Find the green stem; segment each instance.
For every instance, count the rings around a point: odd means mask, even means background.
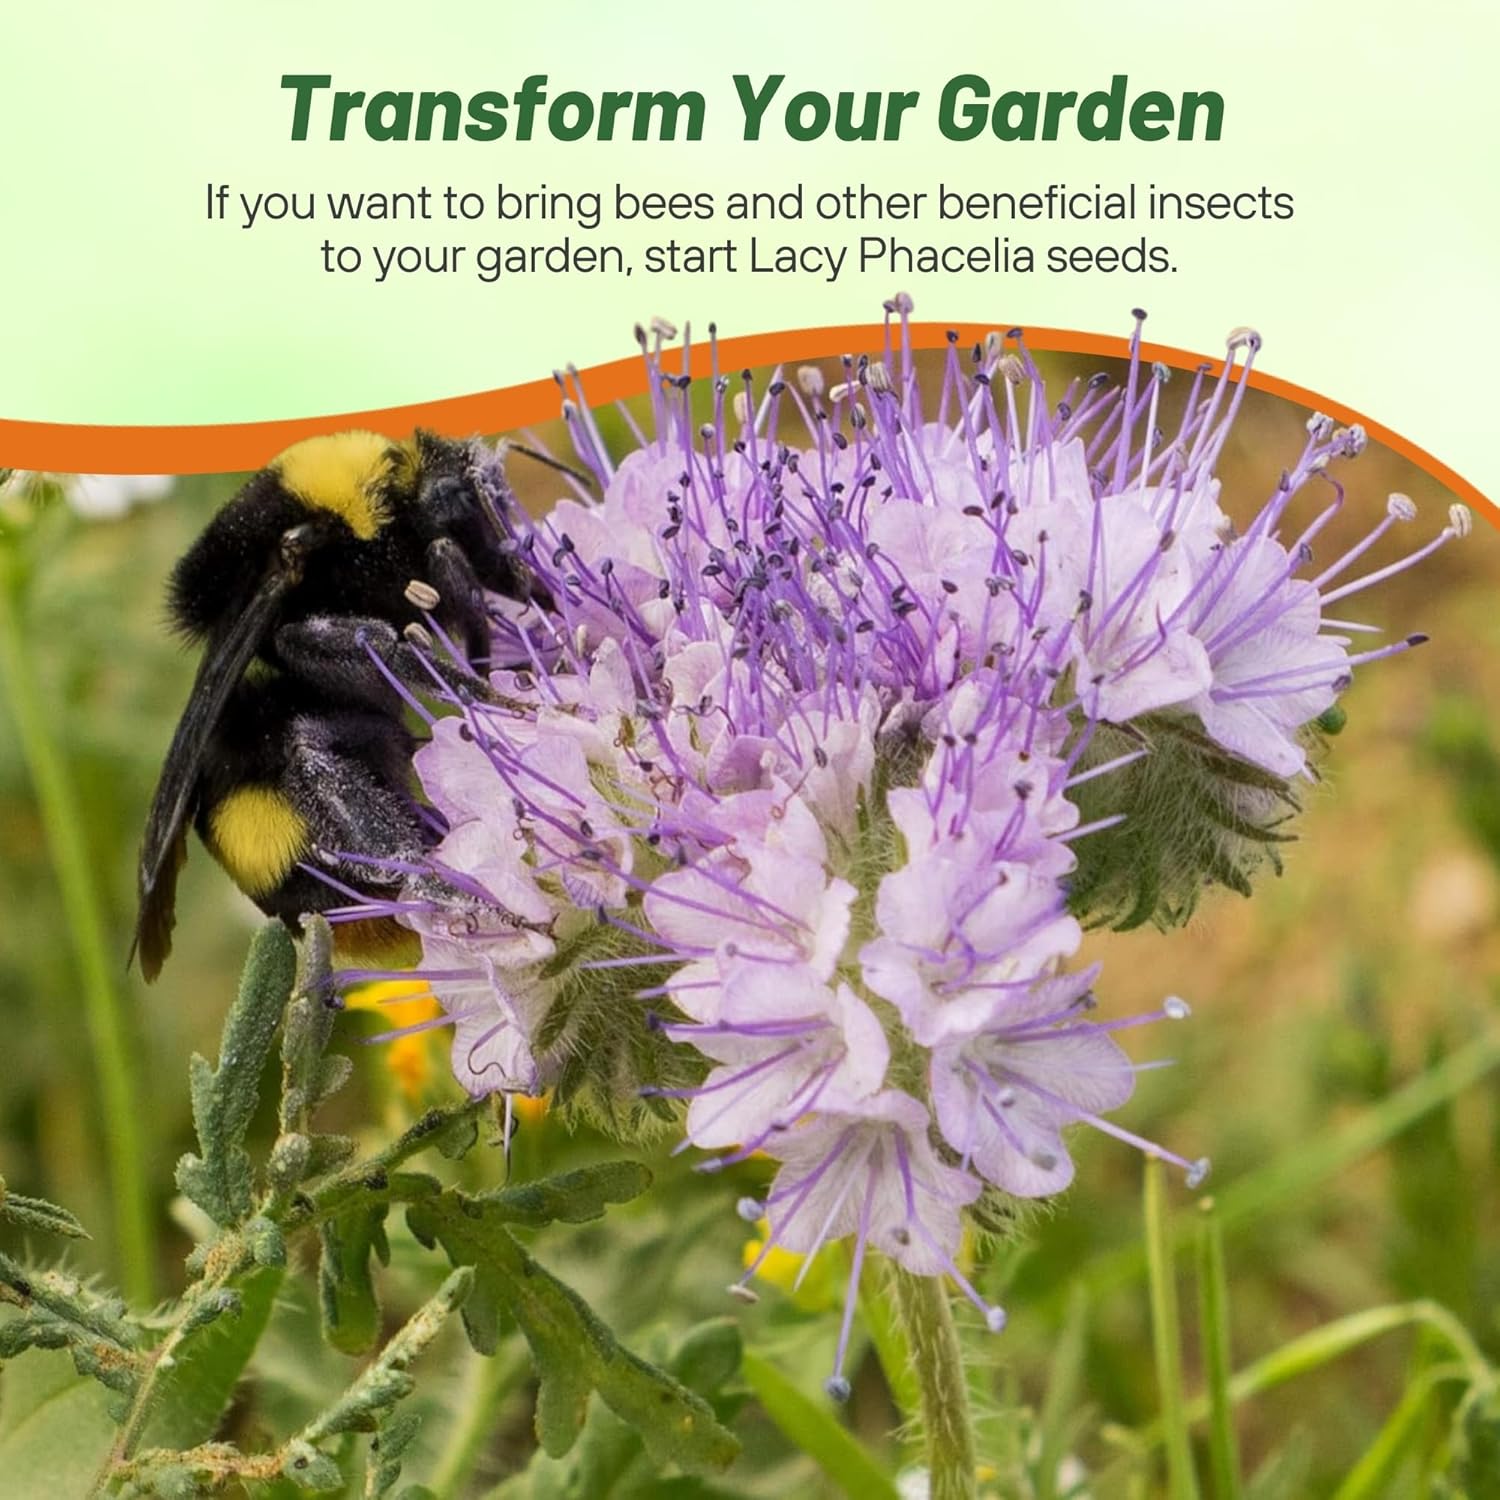
[[[151,1353],[149,1365],[133,1396],[129,1407],[121,1423],[114,1447],[96,1487],[101,1492],[118,1467],[134,1456],[143,1439],[156,1407],[156,1398],[164,1375],[172,1367],[178,1351],[191,1333],[188,1311],[227,1286],[242,1265],[236,1263],[225,1267],[223,1274],[211,1282],[196,1284],[179,1306],[176,1319],[164,1338]]]
[[[879,1364],[904,1423],[910,1423],[912,1430],[908,1436],[898,1435],[903,1443],[914,1447],[915,1421],[919,1414],[921,1394],[910,1358],[907,1343],[895,1297],[893,1278],[879,1275],[862,1276],[858,1293],[860,1318],[869,1336]]]
[[[260,1209],[285,1229],[293,1231],[337,1212],[350,1201],[367,1192],[370,1179],[386,1177],[411,1158],[440,1143],[443,1133],[467,1119],[476,1119],[492,1105],[490,1098],[479,1098],[452,1106],[431,1108],[392,1144],[341,1169],[311,1190],[292,1194],[290,1203],[273,1197]]]
[[[1155,1365],[1160,1392],[1161,1418],[1166,1446],[1168,1493],[1172,1500],[1196,1500],[1197,1486],[1187,1420],[1180,1360],[1180,1329],[1170,1221],[1166,1201],[1165,1166],[1159,1157],[1151,1156],[1146,1161],[1144,1195],[1145,1232]]]
[[[96,1486],[96,1493],[104,1490],[110,1480],[126,1473],[150,1421],[163,1373],[171,1367],[183,1342],[195,1332],[191,1312],[229,1286],[255,1263],[242,1234],[231,1231],[221,1239],[202,1278],[191,1286],[176,1307],[174,1318],[161,1343],[152,1351],[150,1362],[123,1422],[113,1451]],[[448,1109],[432,1109],[388,1147],[351,1165],[312,1192],[295,1195],[295,1201],[283,1204],[270,1194],[257,1209],[289,1232],[306,1227],[333,1212],[377,1173],[387,1178],[383,1189],[392,1203],[406,1201],[400,1184],[388,1180],[390,1170],[440,1141],[444,1130],[486,1108],[485,1100],[470,1100]]]
[[[59,887],[80,978],[86,1022],[97,1075],[112,1196],[114,1227],[121,1283],[136,1305],[151,1304],[155,1296],[151,1206],[145,1169],[141,1123],[146,1115],[114,973],[119,963],[106,941],[102,906],[69,769],[52,735],[47,708],[26,649],[18,603],[17,563],[12,550],[0,539],[0,678],[35,792],[49,852]]]
[[[1210,1452],[1216,1500],[1238,1500],[1241,1493],[1240,1466],[1230,1389],[1232,1370],[1227,1283],[1221,1231],[1212,1197],[1200,1201],[1198,1280],[1200,1303],[1200,1330],[1210,1415]]]
[[[961,1348],[944,1284],[939,1278],[918,1276],[896,1266],[893,1270],[896,1301],[910,1350],[920,1396],[928,1468],[930,1500],[973,1500],[976,1495],[976,1452]]]

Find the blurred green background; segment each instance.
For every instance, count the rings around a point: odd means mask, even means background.
[[[1492,1360],[1500,1358],[1500,1117],[1495,1086],[1500,926],[1500,540],[1482,520],[1473,537],[1342,609],[1399,632],[1427,631],[1433,644],[1361,674],[1279,877],[1265,877],[1252,901],[1217,891],[1183,932],[1092,936],[1105,1010],[1122,1016],[1177,992],[1194,1003],[1192,1023],[1128,1033],[1135,1056],[1174,1055],[1177,1066],[1145,1073],[1121,1122],[1189,1156],[1210,1154],[1225,1236],[1236,1369],[1337,1318],[1389,1304],[1429,1298],[1452,1312]],[[84,519],[59,495],[46,505],[3,499],[6,623],[84,815],[86,871],[99,890],[140,1140],[148,1247],[130,1266],[112,1185],[100,1080],[123,1066],[93,1028],[32,771],[21,745],[13,690],[0,697],[0,1166],[10,1187],[65,1203],[95,1232],[70,1258],[78,1269],[164,1296],[180,1288],[190,1239],[173,1198],[172,1165],[192,1141],[185,1067],[192,1051],[210,1054],[256,914],[196,845],[181,887],[176,954],[153,989],[126,970],[138,832],[194,663],[164,631],[162,592],[167,569],[239,480],[185,477],[162,499],[109,519]],[[1159,1406],[1141,1248],[1141,1159],[1117,1142],[1080,1135],[1077,1185],[977,1275],[1011,1312],[1001,1339],[966,1333],[985,1413],[980,1432],[991,1493],[1112,1496],[1163,1494],[1155,1460],[1138,1447]],[[548,1245],[548,1261],[640,1349],[704,1316],[734,1312],[755,1352],[819,1402],[843,1278],[835,1253],[794,1298],[772,1283],[752,1310],[724,1298],[750,1236],[731,1209],[762,1168],[705,1179],[664,1143],[649,1153],[659,1184],[644,1200]],[[1429,1336],[1398,1327],[1241,1404],[1238,1435],[1259,1497],[1334,1494],[1375,1442],[1424,1369],[1449,1356]],[[484,1495],[530,1458],[529,1389],[518,1349],[485,1366],[446,1336],[420,1389],[430,1412],[410,1474],[455,1495]],[[319,1345],[310,1283],[284,1301],[228,1425],[239,1439],[281,1432],[349,1377],[350,1362]],[[355,1047],[356,1083],[334,1103],[334,1126],[373,1139],[448,1092],[441,1035],[400,1053]],[[1379,549],[1384,562],[1439,529],[1451,496],[1407,462],[1375,446],[1339,473],[1350,500],[1318,549],[1324,557],[1374,524],[1390,490],[1410,494],[1422,514]],[[1221,463],[1227,510],[1247,519],[1301,445],[1306,411],[1253,395]],[[738,1419],[747,1454],[716,1494],[815,1496],[843,1492],[754,1402]],[[1366,1494],[1421,1496],[1451,1459],[1444,1433],[1459,1388],[1438,1385],[1415,1409],[1402,1445]],[[862,1360],[846,1418],[888,1474],[910,1462],[877,1361]],[[513,1172],[526,1175],[618,1152],[540,1115],[523,1121]],[[387,1294],[393,1322],[433,1289],[440,1269],[399,1234]],[[1182,1264],[1188,1390],[1201,1388],[1190,1255]],[[550,473],[516,458],[511,473],[528,504],[544,505],[558,490]],[[351,1012],[340,1024],[351,1040],[390,1024],[382,1015]],[[1174,1185],[1175,1223],[1191,1244],[1194,1200]],[[1049,382],[1098,364],[1044,357]],[[491,1151],[463,1164],[478,1179],[502,1170]],[[563,452],[560,424],[538,435]],[[535,1473],[505,1493],[535,1493]]]

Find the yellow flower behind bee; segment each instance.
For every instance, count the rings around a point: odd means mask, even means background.
[[[441,1066],[450,1040],[446,1028],[427,1025],[442,1016],[442,1009],[426,980],[372,981],[350,991],[345,1000],[346,1008],[377,1013],[383,1022],[382,1032],[403,1032],[382,1045],[385,1065],[407,1102],[415,1107],[424,1101],[434,1080],[442,1076]],[[511,1103],[515,1113],[521,1120],[534,1124],[544,1118],[550,1103],[550,1092],[537,1097],[514,1095]]]
[[[532,1125],[543,1119],[549,1107],[551,1096],[550,1091],[536,1096],[518,1094],[513,1097],[513,1109],[519,1119]]]
[[[848,1266],[845,1246],[841,1243],[826,1249],[820,1257],[822,1264],[805,1269],[807,1256],[774,1245],[755,1269],[755,1277],[785,1292],[802,1310],[815,1311],[842,1305]],[[763,1218],[756,1222],[757,1237],[747,1240],[742,1250],[742,1264],[748,1270],[763,1252],[770,1230],[769,1221]],[[976,1260],[973,1234],[966,1227],[955,1263],[967,1274],[971,1274]]]
[[[416,1028],[439,1017],[443,1013],[427,981],[413,980],[371,982],[350,991],[345,1002],[348,1009],[378,1012],[389,1031]],[[448,1044],[444,1029],[433,1027],[408,1031],[385,1044],[383,1056],[387,1068],[409,1102],[415,1104],[424,1097]]]
[[[787,1294],[799,1308],[812,1313],[841,1305],[845,1278],[848,1271],[847,1263],[841,1267],[835,1263],[841,1256],[842,1248],[820,1255],[819,1262],[808,1268],[806,1255],[773,1246],[756,1268],[755,1276]],[[769,1229],[769,1222],[762,1218],[756,1225],[759,1237],[746,1241],[742,1256],[743,1265],[748,1269],[762,1252]]]

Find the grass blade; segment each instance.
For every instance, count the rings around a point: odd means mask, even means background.
[[[1430,1401],[1436,1389],[1443,1381],[1463,1378],[1463,1372],[1454,1366],[1432,1368],[1421,1372],[1411,1382],[1371,1445],[1362,1456],[1335,1493],[1333,1500],[1372,1500],[1381,1495],[1411,1446],[1421,1434],[1423,1419],[1430,1413]]]
[[[1339,1130],[1302,1142],[1265,1166],[1244,1176],[1217,1195],[1219,1221],[1225,1237],[1260,1221],[1265,1214],[1308,1193],[1374,1153],[1433,1110],[1439,1108],[1500,1067],[1500,1033],[1499,1029],[1479,1036],[1411,1080]],[[1083,1277],[1096,1300],[1103,1293],[1129,1284],[1148,1269],[1142,1244],[1132,1243],[1094,1258]],[[1190,1230],[1186,1227],[1173,1238],[1172,1252],[1185,1251],[1191,1243]],[[1060,1309],[1062,1290],[1057,1291],[1049,1306]]]
[[[1423,1072],[1338,1131],[1306,1141],[1257,1172],[1246,1175],[1219,1195],[1219,1214],[1226,1233],[1245,1224],[1257,1222],[1276,1206],[1302,1195],[1370,1155],[1445,1104],[1500,1065],[1500,1029],[1482,1035]]]
[[[71,772],[52,731],[52,720],[24,638],[20,604],[19,564],[12,544],[0,536],[0,687],[7,701],[33,787],[78,969],[85,1020],[98,1081],[104,1147],[108,1163],[119,1277],[124,1291],[136,1304],[149,1304],[155,1296],[151,1195],[146,1171],[143,1121],[148,1119],[117,981],[121,956],[107,942],[104,912]]]
[[[1429,1300],[1380,1306],[1341,1318],[1296,1338],[1238,1372],[1229,1383],[1228,1396],[1234,1406],[1331,1363],[1365,1343],[1390,1332],[1415,1326],[1429,1329],[1450,1347],[1470,1384],[1484,1393],[1497,1388],[1497,1375],[1469,1333],[1448,1310]],[[1131,1449],[1145,1452],[1169,1440],[1163,1421],[1158,1421],[1128,1435]],[[1207,1397],[1198,1397],[1188,1404],[1184,1413],[1189,1426],[1205,1420],[1210,1413]]]
[[[1067,1454],[1076,1421],[1082,1384],[1089,1310],[1087,1290],[1078,1284],[1070,1300],[1068,1314],[1059,1335],[1049,1366],[1046,1393],[1039,1413],[1040,1447],[1036,1470],[1037,1500],[1057,1500],[1057,1481],[1060,1465]]]
[[[1180,1326],[1175,1278],[1172,1231],[1166,1199],[1165,1164],[1155,1156],[1146,1159],[1144,1194],[1145,1241],[1149,1282],[1154,1354],[1161,1406],[1161,1425],[1165,1443],[1169,1500],[1197,1500],[1197,1489],[1184,1395],[1180,1356]]]
[[[838,1421],[826,1404],[815,1403],[794,1386],[771,1362],[747,1350],[740,1371],[773,1423],[796,1448],[811,1457],[850,1500],[900,1500],[896,1488],[882,1468]]]
[[[1198,1244],[1198,1281],[1200,1304],[1200,1335],[1204,1356],[1209,1416],[1210,1453],[1215,1500],[1238,1500],[1242,1493],[1239,1456],[1230,1390],[1232,1364],[1227,1285],[1221,1231],[1213,1198],[1201,1199]]]

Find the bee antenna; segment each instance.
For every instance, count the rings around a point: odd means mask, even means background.
[[[500,448],[502,458],[512,452],[520,454],[566,475],[583,485],[592,487],[594,483],[593,477],[569,466],[557,459],[535,448],[507,439],[501,439]]]

